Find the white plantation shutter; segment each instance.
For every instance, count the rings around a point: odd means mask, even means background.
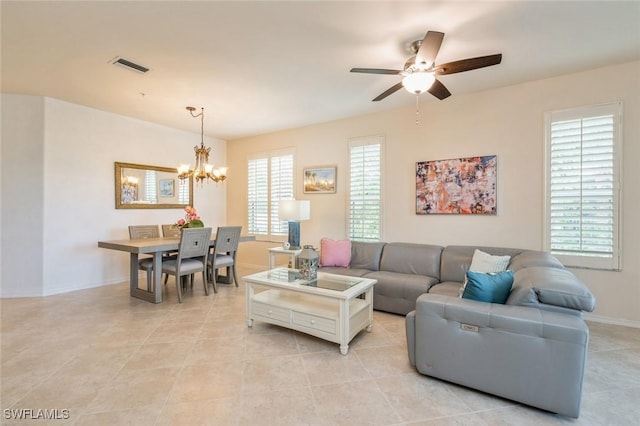
[[[293,154],[286,154],[277,156],[271,157],[271,188],[270,192],[271,218],[271,235],[288,235],[288,222],[279,220],[278,215],[279,213],[278,208],[279,200],[286,199],[294,199],[293,176]]]
[[[621,103],[616,103],[578,109],[552,112],[547,115],[547,210],[546,215],[547,249],[560,258],[567,266],[589,267],[601,269],[619,269],[619,237],[620,233],[619,212],[619,176]]]
[[[268,235],[268,158],[258,158],[248,160],[248,233],[256,235]]]
[[[147,170],[145,173],[145,192],[142,198],[145,202],[152,203],[157,203],[157,190],[156,188],[157,184],[156,173],[155,171]]]
[[[189,204],[189,192],[190,180],[188,179],[178,179],[178,204]]]
[[[294,159],[293,150],[288,150],[258,154],[248,160],[248,233],[255,235],[269,237],[289,234],[287,222],[278,220],[278,200],[283,199],[292,199],[294,192]]]
[[[349,142],[350,173],[349,200],[348,225],[348,235],[351,240],[364,241],[380,241],[382,237],[382,175],[383,153],[383,138],[379,136],[355,139]]]

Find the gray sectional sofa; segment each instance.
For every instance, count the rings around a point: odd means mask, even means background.
[[[348,268],[324,267],[320,271],[378,279],[374,293],[374,309],[405,315],[409,360],[420,373],[476,389],[569,417],[579,417],[584,368],[586,360],[589,331],[581,316],[583,311],[594,311],[595,299],[587,287],[554,257],[546,252],[508,248],[461,246],[442,246],[407,243],[370,243],[352,242],[351,262]],[[494,255],[507,255],[511,257],[508,269],[515,271],[513,286],[505,305],[459,298],[466,272],[470,267],[475,249]]]

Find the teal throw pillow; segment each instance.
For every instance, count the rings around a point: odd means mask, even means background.
[[[461,298],[464,298],[492,303],[504,304],[509,296],[513,284],[514,274],[512,270],[496,273],[485,273],[469,271],[466,272],[467,282]]]

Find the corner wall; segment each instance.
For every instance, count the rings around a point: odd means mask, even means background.
[[[41,294],[43,290],[43,233],[44,189],[43,185],[44,167],[44,101],[42,97],[6,95],[4,93],[1,97],[2,106],[1,129],[1,199],[1,223],[2,233],[0,237],[2,248],[1,273],[2,295],[13,296],[24,294]]]

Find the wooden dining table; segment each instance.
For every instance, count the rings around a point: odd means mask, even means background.
[[[108,249],[126,252],[130,253],[130,293],[131,297],[135,297],[153,303],[162,303],[162,286],[161,282],[162,272],[162,258],[164,253],[178,250],[180,241],[180,238],[174,237],[160,237],[158,238],[133,239],[98,241],[98,247]],[[139,272],[138,262],[140,254],[149,254],[153,256],[153,278],[151,283],[147,283],[147,289],[140,288],[138,277]],[[239,242],[251,241],[255,240],[255,236],[240,236]],[[214,247],[215,243],[216,235],[212,234],[210,242],[210,247]],[[227,279],[230,277],[229,270],[227,270]],[[225,282],[224,278],[217,282]]]

